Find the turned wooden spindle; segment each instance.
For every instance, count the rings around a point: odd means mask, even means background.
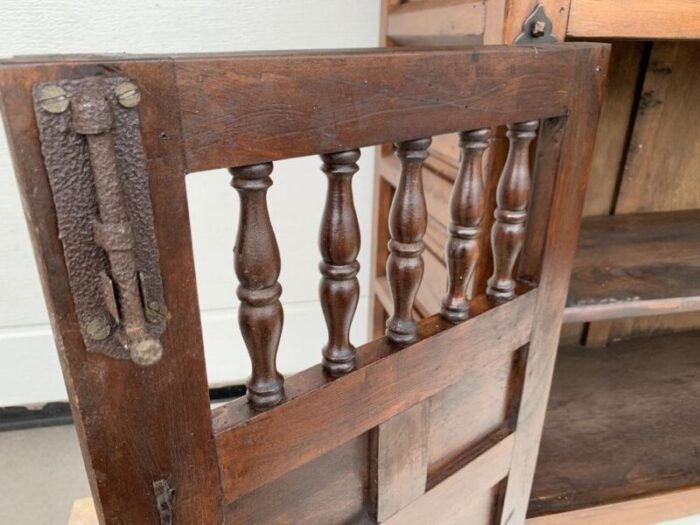
[[[400,344],[407,344],[416,340],[417,328],[413,316],[414,301],[422,279],[424,268],[422,254],[424,247],[423,238],[427,225],[427,212],[422,179],[422,164],[427,157],[431,139],[423,138],[396,143],[396,154],[401,163],[400,179],[389,212],[389,231],[391,239],[388,244],[389,252],[386,268],[387,278],[393,300],[394,312],[387,322],[386,335],[393,341]]]
[[[353,199],[352,186],[352,177],[359,169],[356,163],[360,157],[360,150],[354,150],[320,155],[323,162],[322,171],[327,175],[328,183],[326,201],[319,234],[319,244],[322,260],[319,267],[322,275],[319,287],[320,300],[328,331],[328,340],[322,351],[324,368],[333,375],[341,375],[354,369],[356,349],[350,342],[350,328],[359,299],[359,282],[357,276],[360,266],[356,259],[360,248],[360,230]]]
[[[490,137],[490,129],[486,128],[460,133],[461,162],[452,192],[449,206],[450,210],[451,222],[448,228],[449,239],[446,245],[447,285],[447,292],[442,302],[441,315],[448,320],[455,323],[467,319],[469,313],[468,288],[479,258],[479,240],[484,209],[484,192],[482,168],[482,159]]]
[[[239,326],[252,362],[252,374],[247,384],[249,400],[255,409],[264,409],[278,404],[284,397],[283,379],[276,366],[276,356],[283,324],[283,310],[279,300],[282,289],[277,280],[280,272],[280,257],[278,247],[269,217],[266,199],[267,188],[273,184],[270,177],[273,167],[271,162],[229,169],[233,177],[232,185],[238,192],[240,199],[240,215],[234,254],[234,268],[240,284],[237,289],[237,295],[241,302],[239,310]]]
[[[514,268],[523,244],[530,186],[529,147],[531,142],[536,136],[539,121],[529,121],[508,125],[509,151],[497,188],[497,207],[494,213],[495,220],[491,234],[494,270],[487,287],[487,295],[497,302],[507,301],[515,297],[515,287]]]

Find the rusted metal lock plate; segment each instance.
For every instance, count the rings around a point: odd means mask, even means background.
[[[83,338],[88,351],[101,353],[117,358],[130,358],[138,364],[147,365],[157,362],[162,354],[159,338],[166,326],[166,313],[144,151],[141,139],[138,106],[140,96],[136,85],[124,77],[91,77],[78,80],[67,80],[35,85],[33,95],[42,151],[57,213],[59,235],[63,246],[70,284]]]

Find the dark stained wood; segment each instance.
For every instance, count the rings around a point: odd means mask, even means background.
[[[580,225],[580,218],[602,95],[602,88],[606,73],[609,48],[591,48],[588,57],[573,65],[577,72],[574,82],[580,91],[574,99],[562,141],[548,225],[544,233],[546,240],[543,256],[539,290],[546,299],[537,302],[518,414],[513,457],[504,495],[500,525],[524,522],[543,425],[568,285],[576,247],[576,240]]]
[[[497,208],[494,213],[495,220],[491,233],[491,241],[494,265],[494,272],[488,282],[487,295],[498,301],[508,301],[514,296],[515,282],[514,268],[524,241],[530,189],[530,168],[529,151],[530,143],[536,136],[539,121],[530,121],[508,125],[507,135],[510,143],[508,155],[497,189]]]
[[[276,357],[283,324],[283,309],[279,300],[282,290],[278,280],[281,264],[279,251],[268,213],[266,198],[267,189],[273,184],[270,175],[273,169],[272,162],[230,169],[233,178],[231,184],[238,191],[240,198],[240,213],[236,243],[234,249],[234,265],[236,274],[240,283],[236,293],[241,302],[238,318],[241,332],[251,359],[252,374],[247,384],[247,397],[255,408],[264,409],[278,404],[284,397],[283,379],[276,366]]]
[[[518,276],[523,280],[530,282],[538,282],[541,276],[543,258],[547,237],[547,229],[556,180],[556,174],[559,166],[561,146],[567,122],[565,117],[547,119],[542,122],[538,135],[538,140],[535,158],[532,187],[527,219],[526,232],[519,263]]]
[[[368,456],[369,447],[367,432],[337,447],[316,459],[286,474],[280,478],[238,499],[225,508],[226,523],[250,525],[291,524],[326,524],[349,523],[361,525],[377,524],[370,518]]]
[[[371,498],[373,506],[373,516],[381,523],[425,493],[428,470],[429,456],[428,452],[430,420],[430,398],[399,414],[372,430],[370,436],[371,471],[370,476]]]
[[[585,321],[670,313],[697,310],[700,304],[700,211],[688,210],[585,218],[582,225],[564,320],[568,322]]]
[[[386,273],[393,300],[393,308],[391,316],[387,322],[386,334],[394,342],[404,344],[412,343],[416,338],[417,328],[412,316],[415,298],[422,280],[424,265],[421,255],[424,249],[423,237],[427,227],[427,212],[422,177],[422,164],[428,154],[427,149],[432,141],[428,138],[401,142],[396,145],[396,154],[401,162],[400,178],[389,213],[389,254],[386,265]]]
[[[352,189],[352,177],[359,169],[356,163],[360,157],[359,149],[323,155],[323,170],[328,179],[327,195],[319,235],[319,245],[322,257],[320,268],[322,275],[319,291],[321,304],[328,330],[328,341],[322,350],[324,367],[334,375],[346,373],[355,367],[355,349],[350,342],[350,328],[357,305],[360,291],[359,282],[356,276],[360,267],[356,259],[360,248],[360,229],[354,205]]]
[[[175,63],[189,170],[196,171],[355,148],[503,124],[504,117],[517,122],[565,114],[575,88],[569,81],[576,56],[585,55],[588,44],[569,43],[534,47],[526,46],[416,50],[395,49],[348,52],[316,52],[285,54],[244,54],[215,57],[175,57]],[[507,74],[508,81],[493,81]],[[207,95],[202,97],[203,85]]]
[[[289,378],[286,385],[288,401],[271,411],[255,413],[244,400],[234,401],[216,409],[213,414],[214,425],[226,502],[230,502],[326,452],[341,443],[386,421],[395,415],[432,396],[469,373],[477,375],[488,374],[494,364],[500,365],[502,355],[511,353],[526,342],[531,326],[531,315],[536,301],[537,291],[533,290],[500,307],[491,307],[487,298],[480,296],[473,299],[470,319],[456,326],[444,320],[438,314],[418,323],[418,342],[397,352],[398,347],[386,338],[379,339],[358,348],[356,371],[331,381],[319,365]],[[506,331],[499,330],[507,320],[510,328]]]
[[[502,355],[499,363],[492,366],[483,375],[467,374],[464,378],[433,396],[430,401],[430,433],[429,480],[440,479],[443,473],[450,470],[452,465],[460,463],[460,458],[471,455],[472,450],[491,435],[503,430],[509,431],[509,414],[514,407],[514,395],[518,395],[521,384],[522,369],[518,365],[523,356],[523,349],[519,349],[512,353]]]
[[[600,100],[600,81],[605,75],[606,46],[597,43],[513,48],[253,54],[128,59],[70,58],[56,66],[45,59],[7,61],[0,68],[3,103],[28,214],[78,428],[101,517],[106,522],[158,523],[154,484],[167,481],[175,491],[174,520],[184,523],[222,523],[222,508],[232,522],[370,522],[369,433],[382,438],[382,426],[441,398],[445,408],[455,397],[438,395],[457,384],[472,388],[473,401],[503,398],[493,425],[474,420],[477,444],[449,442],[437,415],[434,446],[451,448],[427,468],[427,487],[438,492],[413,500],[426,502],[441,523],[494,521],[503,501],[503,521],[524,519],[572,258],[592,136]],[[321,364],[288,379],[285,401],[274,361],[281,325],[279,257],[264,198],[274,160],[309,154],[327,155],[337,167],[337,154],[367,145],[397,141],[409,183],[393,200],[412,206],[392,216],[392,249],[397,258],[409,259],[408,290],[421,279],[416,274],[427,221],[418,172],[430,135],[566,115],[563,140],[544,151],[563,152],[556,169],[544,170],[555,181],[549,214],[536,222],[544,241],[539,289],[519,281],[515,299],[498,306],[483,293],[471,299],[469,318],[455,326],[437,314],[416,324],[416,341],[408,347],[384,337],[356,349],[356,369],[334,378]],[[167,303],[173,305],[163,343],[166,357],[147,371],[101,356],[87,356],[80,341],[28,95],[35,81],[116,72],[131,76],[142,92],[141,113]],[[186,205],[184,173],[216,167],[230,167],[243,202],[235,258],[240,287],[242,330],[254,362],[250,402],[241,399],[209,412]],[[445,291],[445,278],[431,282],[409,297],[412,308],[397,314],[408,320],[438,310]],[[459,480],[473,477],[478,489],[467,503]],[[439,253],[424,251],[425,264],[445,273]],[[436,172],[436,188],[450,186],[450,177]],[[415,495],[419,477],[407,476],[412,490],[395,493]],[[377,457],[390,458],[391,448],[376,446]],[[497,444],[509,439],[506,462]],[[386,444],[404,436],[387,431]],[[346,263],[347,251],[330,261]],[[324,247],[333,250],[333,232]],[[283,400],[268,410],[256,409]]]
[[[447,265],[447,292],[442,303],[441,314],[450,321],[457,322],[464,320],[468,313],[469,286],[479,258],[480,226],[484,212],[484,195],[482,165],[483,152],[487,148],[491,130],[487,128],[460,133],[460,147],[462,151],[461,163],[454,185],[450,203],[451,222],[448,228],[450,235],[449,240],[445,248],[445,258]]]
[[[212,430],[197,295],[193,285],[194,271],[184,173],[177,95],[172,67],[164,62],[134,60],[126,62],[110,61],[122,74],[138,78],[143,93],[139,109],[142,128],[160,132],[142,134],[149,180],[168,317],[167,328],[160,340],[165,351],[159,363],[147,368],[86,351],[81,336],[57,229],[54,207],[40,149],[31,97],[33,83],[101,74],[104,68],[93,63],[0,68],[0,100],[19,188],[50,317],[98,517],[105,523],[160,523],[153,483],[165,478],[177,493],[172,511],[182,523],[213,524],[222,523],[220,483]]]
[[[483,518],[478,521],[471,521],[473,502],[479,502],[481,493],[489,493],[493,487],[508,474],[514,441],[512,433],[489,448],[460,470],[434,487],[423,496],[385,522],[393,525],[407,523],[438,523],[442,525],[454,525],[470,523],[486,523]],[[472,504],[465,503],[465,494],[469,494]]]
[[[555,372],[529,512],[532,516],[570,510],[692,487],[700,487],[700,457],[697,452],[700,419],[697,415],[697,400],[700,395],[700,331],[636,339],[614,343],[603,349],[568,347],[560,349]]]

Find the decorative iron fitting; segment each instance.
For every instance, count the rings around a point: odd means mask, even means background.
[[[522,33],[517,36],[514,41],[515,44],[526,44],[555,43],[559,41],[552,34],[552,22],[548,16],[543,5],[539,3],[529,16],[524,20]]]
[[[83,337],[87,350],[106,354],[116,358],[128,358],[142,366],[154,364],[161,358],[163,350],[159,338],[165,329],[167,315],[164,300],[146,166],[141,137],[137,106],[140,99],[136,85],[122,77],[92,77],[83,79],[36,85],[34,89],[34,103],[44,160],[52,191],[71,289]]]
[[[172,525],[173,521],[173,509],[176,493],[174,489],[170,487],[169,477],[153,482],[154,491],[156,498],[156,503],[160,520],[160,525]]]

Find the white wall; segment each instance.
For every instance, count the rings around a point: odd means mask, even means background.
[[[379,0],[158,0],[87,1],[83,0],[2,0],[3,10],[0,20],[0,56],[67,53],[162,53],[317,48],[372,47],[378,43]],[[0,406],[36,403],[66,399],[64,388],[3,131],[0,129],[0,271]],[[283,260],[282,277],[285,324],[279,355],[280,368],[287,373],[299,370],[318,362],[325,329],[316,294],[318,280],[316,234],[324,200],[325,179],[318,169],[319,161],[313,157],[276,163],[269,199],[270,210]],[[188,185],[198,283],[203,322],[208,373],[211,384],[241,381],[249,372],[249,362],[238,332],[232,250],[238,213],[236,192],[229,186],[229,175],[222,171],[188,175]],[[360,260],[364,268],[360,275],[362,296],[353,327],[355,343],[364,340],[367,330],[367,306],[372,177],[372,151],[364,149],[360,172],[355,179],[355,194],[364,242]]]

